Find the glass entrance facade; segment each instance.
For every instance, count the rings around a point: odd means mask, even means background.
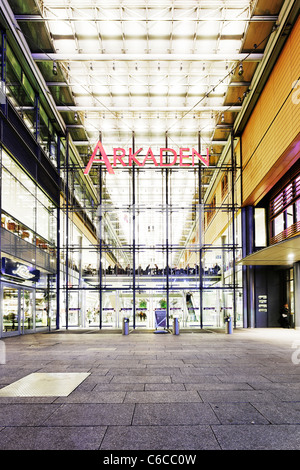
[[[239,176],[237,165],[233,171],[229,155],[227,164],[219,167],[205,166],[199,162],[193,165],[190,156],[185,161],[185,166],[159,167],[151,162],[141,167],[137,161],[134,165],[116,167],[111,175],[103,164],[94,165],[89,174],[97,191],[98,201],[90,210],[96,232],[93,240],[87,235],[74,230],[74,219],[77,208],[71,201],[65,201],[63,208],[61,250],[65,265],[61,275],[61,292],[64,306],[61,313],[61,324],[66,327],[79,326],[98,328],[121,328],[123,318],[128,316],[131,328],[144,329],[153,329],[157,327],[156,312],[164,310],[166,317],[166,327],[172,327],[173,318],[178,317],[181,328],[223,328],[226,317],[230,315],[236,326],[242,326],[242,277],[235,262],[241,256],[240,215],[236,182]],[[207,172],[214,173],[227,182],[222,187],[222,197],[204,198],[205,180]],[[68,164],[64,176],[71,188],[79,170]],[[225,229],[220,233],[213,226],[215,214],[222,215]]]

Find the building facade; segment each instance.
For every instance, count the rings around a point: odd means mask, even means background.
[[[300,170],[299,157],[300,99],[299,22],[297,2],[278,2],[274,15],[259,17],[259,7],[250,21],[268,25],[266,40],[259,43],[262,56],[258,62],[250,61],[232,69],[231,89],[241,96],[229,96],[230,105],[227,112],[213,116],[215,128],[213,142],[209,141],[200,125],[183,134],[184,120],[179,131],[159,127],[158,133],[128,129],[122,130],[122,143],[116,140],[114,146],[106,137],[105,118],[102,114],[102,130],[97,128],[94,153],[88,142],[81,145],[85,118],[78,124],[76,113],[71,110],[72,101],[62,80],[68,72],[61,64],[57,73],[45,56],[38,68],[33,56],[43,48],[33,42],[39,29],[30,30],[29,24],[41,25],[27,12],[39,10],[36,2],[25,2],[24,11],[21,2],[3,2],[0,12],[1,36],[1,109],[0,113],[1,225],[0,246],[1,250],[0,337],[61,328],[120,329],[124,318],[128,318],[132,329],[152,330],[171,327],[176,317],[182,329],[223,328],[229,316],[235,328],[264,327],[279,327],[280,307],[287,303],[291,312],[290,327],[298,327],[300,323],[300,269]],[[22,35],[15,29],[15,20],[20,22]],[[155,107],[153,120],[160,120]],[[67,109],[59,111],[62,103]]]

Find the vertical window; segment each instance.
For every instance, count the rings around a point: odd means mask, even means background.
[[[299,198],[296,202],[296,221],[299,222],[300,220],[300,200]]]
[[[274,229],[274,236],[278,235],[280,233],[284,230],[284,214],[282,213],[278,215],[274,220],[273,231]]]
[[[287,208],[286,213],[286,228],[290,227],[294,222],[294,207],[295,206],[291,205]]]
[[[255,222],[255,246],[257,247],[261,247],[266,246],[266,230],[265,213],[265,209],[263,208],[255,208],[255,214],[254,212]]]

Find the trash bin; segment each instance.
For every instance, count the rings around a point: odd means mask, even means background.
[[[174,318],[173,321],[173,334],[175,335],[179,335],[179,320],[178,318]]]
[[[225,333],[228,334],[232,334],[232,321],[231,317],[226,317],[225,320]]]
[[[122,334],[124,335],[128,335],[129,333],[129,318],[124,317],[123,319],[122,330]]]

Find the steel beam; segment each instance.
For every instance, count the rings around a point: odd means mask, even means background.
[[[194,62],[199,61],[203,62],[208,61],[214,61],[218,62],[223,61],[239,61],[256,62],[261,60],[265,54],[261,53],[233,53],[193,54],[173,54],[169,53],[161,54],[124,54],[80,53],[32,53],[32,57],[34,61],[39,62],[51,61],[60,62],[72,62],[76,61],[85,62],[85,61],[92,62],[97,61],[101,62],[110,61],[145,61],[147,62],[152,61],[156,62],[171,61],[180,62],[187,61]]]

